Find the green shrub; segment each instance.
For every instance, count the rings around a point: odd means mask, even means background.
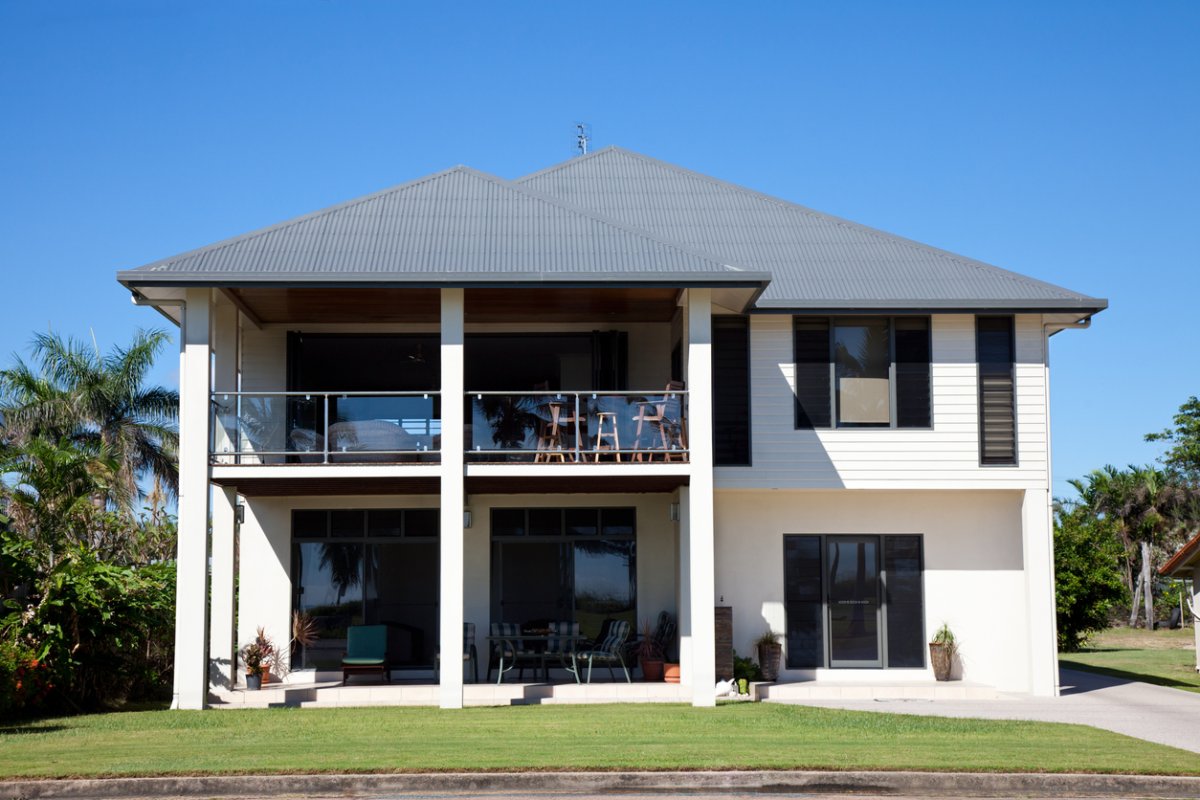
[[[734,655],[734,678],[739,680],[743,678],[751,682],[763,680],[761,669],[760,665],[751,658],[738,656],[735,650]]]
[[[1120,566],[1121,548],[1110,523],[1095,518],[1083,507],[1071,509],[1059,509],[1056,513],[1054,533],[1058,640],[1059,649],[1068,653],[1082,648],[1091,633],[1108,627],[1112,608],[1120,602],[1129,603],[1128,593],[1121,578]]]

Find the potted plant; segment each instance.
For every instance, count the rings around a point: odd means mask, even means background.
[[[654,630],[648,620],[643,622],[641,628],[641,635],[634,648],[641,665],[644,680],[648,682],[655,682],[662,681],[664,676],[664,654],[662,644],[656,639]]]
[[[782,652],[779,634],[769,628],[755,641],[763,681],[772,682],[777,681]]]
[[[937,631],[929,644],[930,658],[934,673],[937,681],[950,681],[951,673],[954,659],[958,651],[958,643],[955,636],[947,624],[943,623]]]
[[[259,626],[255,639],[241,649],[240,655],[246,670],[246,682],[248,690],[260,690],[265,679],[269,680],[270,671],[275,659],[275,648],[269,637],[265,633],[265,629]]]

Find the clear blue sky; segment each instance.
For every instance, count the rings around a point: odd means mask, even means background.
[[[574,121],[590,122],[596,147],[614,143],[800,203],[1102,297],[1112,302],[1090,330],[1053,337],[1054,488],[1096,466],[1153,460],[1160,450],[1141,436],[1166,425],[1180,402],[1200,390],[1196,306],[1200,277],[1200,2],[739,4],[671,3],[393,3],[346,0],[219,3],[0,0],[0,267],[4,314],[0,360],[48,327],[108,344],[127,341],[134,328],[164,323],[152,310],[132,308],[114,272],[461,163],[510,178],[571,156]],[[177,364],[169,354],[157,377],[174,382]]]

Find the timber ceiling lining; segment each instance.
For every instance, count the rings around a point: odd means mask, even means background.
[[[603,322],[665,322],[671,320],[676,311],[678,290],[671,287],[640,288],[545,289],[507,288],[467,289],[465,296],[465,314],[467,323],[542,322],[558,323],[586,321]],[[416,288],[284,288],[255,287],[229,289],[241,306],[261,323],[309,324],[352,323],[406,323],[437,324],[440,316],[440,302],[438,289]]]

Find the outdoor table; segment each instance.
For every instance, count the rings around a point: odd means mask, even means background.
[[[580,634],[559,634],[547,633],[529,634],[524,633],[517,635],[487,635],[489,646],[489,659],[493,645],[499,645],[500,661],[497,679],[497,684],[502,683],[504,673],[511,670],[520,658],[539,659],[542,669],[545,682],[549,682],[549,657],[558,656],[566,668],[566,657],[574,651],[576,644],[582,641],[588,641],[588,637]],[[562,643],[562,649],[550,651],[547,646],[553,639]],[[512,654],[512,664],[505,669],[506,654]]]

